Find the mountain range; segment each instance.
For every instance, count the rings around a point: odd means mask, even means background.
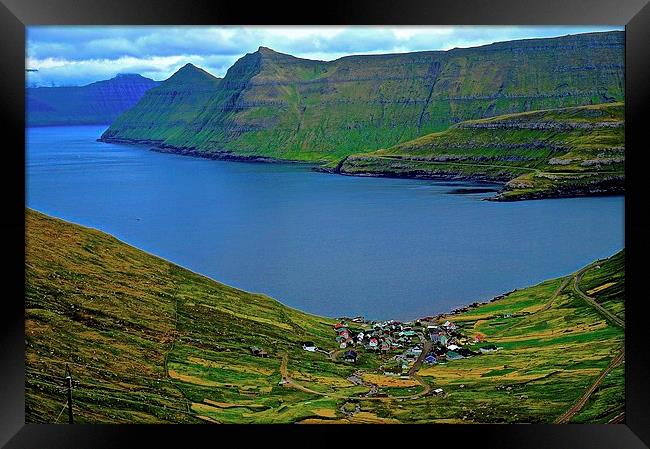
[[[79,125],[88,124],[110,124],[121,114],[135,105],[147,90],[158,85],[158,82],[137,74],[120,74],[111,79],[96,82],[83,86],[59,87],[39,87],[26,89],[27,126]]]
[[[624,32],[605,32],[503,42],[472,48],[393,54],[350,56],[327,62],[298,58],[263,47],[240,58],[218,83],[195,66],[187,66],[161,85],[155,98],[148,96],[116,120],[102,136],[103,141],[137,142],[175,151],[218,158],[268,158],[326,163],[336,163],[350,154],[386,148],[444,129],[459,122],[527,111],[624,101]],[[184,95],[177,95],[179,86],[183,88]]]

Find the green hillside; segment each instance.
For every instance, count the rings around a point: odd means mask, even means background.
[[[148,90],[158,85],[158,82],[137,74],[121,74],[109,80],[100,81],[83,86],[26,88],[26,121],[28,126],[78,125],[99,124],[106,125],[112,123],[119,115],[128,110],[136,104]]]
[[[336,171],[347,174],[445,179],[467,179],[506,182],[505,189],[497,198],[505,200],[582,195],[602,193],[622,193],[624,189],[624,163],[625,159],[624,106],[621,102],[600,105],[555,109],[513,114],[460,123],[442,132],[432,134],[385,149],[370,153],[352,155],[338,165]]]
[[[123,141],[135,143],[146,142],[157,144],[181,134],[190,126],[194,115],[204,109],[210,99],[215,93],[219,85],[220,79],[191,64],[186,64],[168,79],[164,81],[157,87],[146,92],[136,106],[118,117],[104,136],[111,135],[110,130],[117,127],[121,130],[119,136],[113,136],[113,141]]]
[[[619,416],[624,408],[623,357],[624,253],[592,264],[575,274],[516,291],[488,303],[466,309],[455,315],[435,317],[433,323],[451,319],[469,339],[481,333],[482,342],[467,344],[473,350],[490,343],[499,347],[498,351],[432,365],[411,364],[409,376],[387,376],[396,351],[380,354],[357,346],[359,361],[353,365],[343,361],[335,339],[334,321],[299,312],[265,296],[248,293],[220,284],[125,244],[109,235],[27,210],[26,215],[26,422],[64,422],[65,393],[61,387],[66,362],[80,385],[73,391],[75,422],[167,422],[272,423],[295,422],[607,422]],[[323,352],[305,352],[300,346],[306,340],[314,342]],[[255,357],[250,350],[253,345],[268,353],[268,357]],[[354,325],[368,331],[370,323]],[[595,297],[583,297],[586,287]],[[593,386],[594,394],[584,395]]]
[[[624,32],[607,32],[505,42],[472,48],[398,54],[351,56],[328,62],[302,59],[261,47],[256,52],[245,55],[230,68],[214,93],[201,95],[202,100],[190,108],[184,101],[182,114],[161,115],[152,121],[161,104],[149,102],[147,97],[112,125],[101,138],[106,141],[148,141],[162,148],[217,158],[242,157],[259,157],[333,163],[350,154],[385,148],[445,129],[458,122],[524,111],[621,101],[624,95]]]

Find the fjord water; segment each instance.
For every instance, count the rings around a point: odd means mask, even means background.
[[[624,246],[624,197],[598,197],[500,203],[481,201],[492,193],[452,194],[454,190],[468,185],[417,180],[349,177],[317,173],[306,165],[222,162],[154,152],[147,148],[96,142],[105,126],[28,128],[27,132],[26,171],[26,205],[50,215],[105,231],[132,245],[214,279],[245,290],[267,294],[294,308],[326,316],[359,315],[379,319],[403,319],[434,314],[574,271],[593,260],[611,255]]]

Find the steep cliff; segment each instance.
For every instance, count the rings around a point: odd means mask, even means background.
[[[624,106],[621,102],[519,113],[459,123],[442,132],[434,133],[385,149],[373,152],[352,155],[344,159],[334,170],[342,174],[396,177],[412,177],[434,179],[468,179],[506,182],[505,188],[496,199],[509,200],[611,193],[622,193],[624,189],[625,140],[624,121]]]
[[[103,136],[103,140],[160,140],[160,145],[213,157],[232,156],[260,156],[284,159],[333,162],[353,153],[389,147],[448,127],[461,121],[524,111],[618,101],[622,101],[624,93],[624,34],[620,31],[505,42],[473,48],[385,55],[351,56],[328,62],[301,59],[262,47],[238,60],[229,70],[209,101],[199,107],[187,107],[180,127],[172,121],[158,120],[154,127],[133,131],[121,117]],[[152,113],[144,100],[128,113],[132,120]],[[174,133],[164,134],[170,126],[176,129]]]
[[[114,119],[137,103],[146,91],[158,85],[158,82],[137,74],[121,74],[109,80],[99,81],[85,86],[71,87],[43,87],[26,89],[27,104],[26,121],[29,126],[72,125],[79,124],[110,124]]]

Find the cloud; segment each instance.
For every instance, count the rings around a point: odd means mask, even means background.
[[[27,63],[29,67],[39,68],[39,72],[28,73],[28,85],[78,85],[112,77],[118,73],[135,72],[158,80],[165,79],[186,62],[191,62],[218,76],[223,76],[229,66],[246,53],[254,51],[261,45],[300,57],[329,60],[352,54],[368,54],[446,49],[482,45],[498,41],[537,37],[548,37],[592,31],[604,31],[623,27],[566,27],[452,26],[383,27],[375,26],[280,26],[248,27],[231,26],[215,27],[179,26],[171,27],[149,26],[34,26],[27,29]]]

